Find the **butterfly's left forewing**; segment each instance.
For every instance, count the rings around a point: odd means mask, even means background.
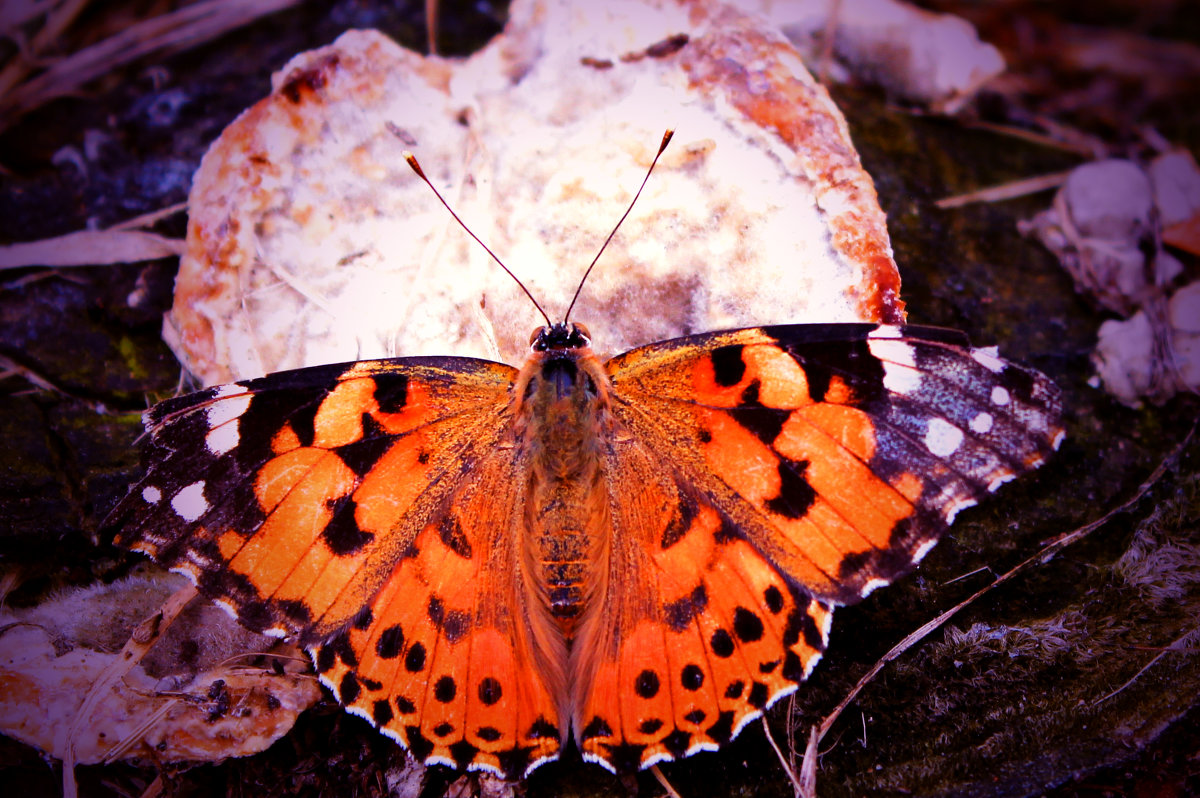
[[[146,553],[169,568],[184,574],[251,629],[296,639],[311,651],[322,679],[351,711],[363,716],[428,762],[483,768],[514,776],[558,752],[557,712],[532,645],[515,573],[522,465],[504,438],[511,428],[511,394],[515,370],[500,364],[461,358],[412,358],[314,367],[209,389],[159,404],[147,415],[149,471],[106,521],[118,543]]]

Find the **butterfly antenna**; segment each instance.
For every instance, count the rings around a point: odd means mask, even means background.
[[[570,304],[564,316],[563,323],[566,323],[588,277],[602,254],[615,235],[617,231],[628,216],[647,183],[652,171],[674,135],[674,129],[667,129],[664,134],[658,150],[652,161],[642,182],[625,212],[618,221],[602,245],[580,281]]]
[[[537,310],[543,317],[548,327],[553,325],[549,317],[525,285],[475,233],[465,224],[424,173],[415,156],[409,151],[405,150],[402,155],[410,167],[429,187],[455,220],[495,261],[517,284],[534,305]]]

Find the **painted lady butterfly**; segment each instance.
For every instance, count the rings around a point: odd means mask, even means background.
[[[556,757],[571,737],[586,759],[620,772],[719,747],[807,677],[825,649],[834,605],[853,602],[914,567],[958,513],[1019,474],[1039,466],[1063,438],[1059,392],[1047,379],[943,329],[865,324],[804,324],[712,332],[643,346],[601,363],[583,325],[561,322],[537,330],[523,368],[459,357],[399,358],[300,369],[209,389],[163,402],[148,412],[150,470],[107,520],[118,541],[185,575],[249,628],[299,641],[338,700],[426,762],[520,777]]]

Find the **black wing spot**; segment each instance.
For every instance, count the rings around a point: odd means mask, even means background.
[[[437,680],[434,687],[434,696],[437,701],[444,704],[450,702],[455,698],[457,691],[457,686],[455,680],[450,675],[444,675]]]
[[[432,752],[434,746],[432,742],[425,737],[420,727],[410,725],[405,727],[406,735],[409,745],[410,750],[416,759],[422,761],[428,757]]]
[[[611,728],[604,719],[599,716],[594,716],[590,722],[585,727],[581,733],[581,740],[584,741],[598,737],[611,737],[613,733]]]
[[[559,735],[559,731],[555,725],[546,720],[544,716],[540,716],[531,726],[527,734],[528,739],[557,738]]]
[[[321,647],[318,651],[315,663],[318,672],[324,674],[333,668],[336,662],[336,654],[331,646],[326,645]]]
[[[737,422],[766,444],[771,444],[778,438],[783,426],[791,414],[790,410],[764,407],[759,400],[760,386],[758,380],[753,380],[743,392],[738,406],[727,411]]]
[[[639,732],[648,735],[653,734],[660,730],[664,725],[662,720],[656,718],[642,721],[639,725]]]
[[[760,618],[753,612],[740,605],[735,611],[733,624],[734,632],[742,642],[755,642],[762,638],[764,631],[764,627]]]
[[[684,720],[690,723],[699,725],[707,718],[706,713],[701,709],[695,709],[684,715]]]
[[[706,730],[707,735],[712,739],[719,744],[725,744],[731,739],[733,727],[733,719],[734,713],[731,711],[721,711],[716,722]]]
[[[326,641],[323,648],[328,650],[350,668],[357,667],[358,663],[357,657],[350,643],[348,635],[344,632],[342,632]]]
[[[490,706],[494,705],[502,698],[503,692],[502,687],[499,681],[492,677],[486,677],[480,681],[478,688],[478,695],[483,704]]]
[[[358,681],[353,672],[346,672],[343,677],[339,685],[338,696],[341,702],[348,705],[353,703],[358,697],[360,693],[360,687]]]
[[[389,414],[401,412],[407,403],[409,381],[407,375],[401,374],[378,374],[373,377],[375,384],[374,398],[382,413]]]
[[[761,682],[755,681],[747,698],[748,703],[758,709],[764,708],[768,698],[768,689],[766,684]]]
[[[686,690],[693,691],[697,690],[703,685],[705,677],[703,670],[697,665],[693,663],[690,663],[681,670],[681,684]]]
[[[745,683],[741,680],[736,680],[727,685],[724,696],[729,699],[736,699],[740,698],[744,691],[745,687]]]
[[[673,632],[681,632],[686,629],[696,616],[703,612],[707,606],[707,594],[704,585],[700,584],[689,595],[664,605],[664,617]]]
[[[332,449],[344,463],[359,477],[364,476],[392,446],[394,439],[369,413],[361,416],[363,428],[362,437],[357,441]]]
[[[815,620],[809,612],[800,612],[800,629],[807,646],[817,651],[823,651],[825,647],[825,641],[821,632]]]
[[[501,732],[495,728],[490,726],[484,726],[477,729],[476,734],[479,738],[487,742],[494,742],[500,739],[501,735]]]
[[[372,707],[372,717],[376,726],[383,726],[393,719],[394,713],[390,704],[385,700],[380,699],[375,701]]]
[[[405,667],[407,671],[415,673],[423,670],[426,662],[426,650],[423,644],[418,641],[411,645],[405,658]]]
[[[242,605],[238,610],[238,621],[252,631],[260,632],[274,625],[273,613],[266,602],[254,601]]]
[[[728,658],[734,653],[735,647],[732,638],[725,629],[719,628],[713,632],[710,638],[710,648],[717,657],[722,658]]]
[[[401,714],[408,715],[415,714],[416,710],[415,704],[409,699],[403,696],[396,696],[395,701],[397,708]]]
[[[454,731],[454,727],[450,724],[446,722],[443,722],[434,727],[433,732],[437,737],[446,737]]]
[[[361,529],[356,522],[356,504],[352,496],[348,495],[328,503],[332,512],[332,517],[321,534],[324,541],[332,553],[337,556],[347,556],[355,554],[374,539],[374,534]]]
[[[805,677],[804,666],[798,655],[792,651],[788,651],[785,656],[783,665],[783,669],[781,673],[783,677],[793,682],[798,682],[803,681]]]
[[[697,514],[696,502],[688,497],[681,497],[671,519],[663,533],[660,544],[662,549],[667,549],[679,542],[686,534],[690,528]]]
[[[784,599],[780,590],[774,585],[769,585],[764,592],[764,601],[769,611],[773,614],[777,614],[782,611],[784,604]]]
[[[660,681],[658,676],[653,670],[645,669],[638,676],[635,683],[635,690],[639,696],[646,699],[653,698],[658,692],[660,688]]]
[[[638,744],[622,743],[615,745],[607,745],[609,756],[609,762],[618,773],[632,773],[639,769],[646,746]]]
[[[445,614],[442,624],[442,630],[448,642],[454,644],[462,640],[470,629],[471,624],[468,614],[461,610],[451,610]]]
[[[460,739],[450,745],[449,749],[454,760],[458,768],[462,770],[466,769],[479,753],[479,749],[474,745],[464,739]]]
[[[443,543],[463,559],[472,559],[472,550],[470,544],[465,535],[457,516],[452,514],[445,517],[439,525],[439,536]]]
[[[766,501],[765,506],[770,511],[791,519],[801,518],[806,514],[816,499],[815,491],[806,479],[806,472],[810,464],[807,460],[794,461],[783,459],[778,464],[777,471],[780,478],[780,488],[777,496]]]
[[[401,626],[397,624],[389,627],[382,632],[376,643],[376,654],[383,659],[396,659],[404,649],[404,635]]]
[[[352,622],[352,626],[358,630],[364,630],[368,628],[373,621],[373,613],[370,606],[366,606],[356,614]]]
[[[737,344],[719,347],[712,351],[710,356],[714,372],[714,380],[718,386],[729,387],[739,384],[745,376],[746,366],[743,357],[744,345]]]
[[[671,754],[677,758],[683,756],[686,752],[691,739],[691,735],[681,729],[676,729],[663,738],[662,742]]]

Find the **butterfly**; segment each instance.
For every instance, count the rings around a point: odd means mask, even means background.
[[[183,574],[251,630],[295,640],[310,653],[321,680],[343,705],[426,762],[520,778],[575,744],[584,759],[621,773],[720,747],[808,676],[827,647],[834,606],[856,601],[915,567],[959,512],[1045,460],[1063,439],[1060,393],[1047,378],[939,328],[858,323],[780,325],[711,332],[645,345],[602,362],[585,327],[565,319],[536,329],[522,367],[463,357],[393,358],[305,368],[215,387],[162,402],[146,413],[148,470],[105,522],[116,541]]]

